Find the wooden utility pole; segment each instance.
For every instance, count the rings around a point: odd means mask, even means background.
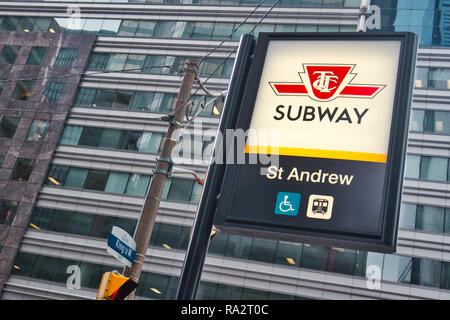
[[[188,104],[187,102],[190,97],[198,68],[197,61],[191,58],[188,63],[178,95],[172,116],[168,117],[169,124],[163,144],[162,149],[156,164],[156,170],[154,170],[153,177],[137,227],[134,237],[136,244],[136,258],[131,268],[125,267],[124,275],[138,282],[154,226],[159,207],[160,201],[171,166],[171,159],[172,151],[177,143],[178,137],[174,136],[175,130],[180,129],[185,115]],[[134,299],[134,292],[129,295],[128,299]]]

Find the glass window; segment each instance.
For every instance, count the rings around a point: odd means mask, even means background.
[[[105,70],[106,67],[108,62],[109,57],[109,53],[92,53],[89,60],[87,67],[88,70]]]
[[[395,255],[385,255],[384,263],[383,267],[382,276],[382,280],[398,282],[407,283],[411,283],[411,275],[412,259],[411,257]]]
[[[20,118],[14,117],[3,117],[1,121],[0,122],[0,137],[7,138],[12,138],[14,135],[16,131],[19,124]]]
[[[122,129],[120,140],[118,145],[118,149],[138,151],[138,142],[140,138],[141,134],[141,133],[137,131],[123,130]]]
[[[56,61],[55,64],[56,67],[71,67],[74,61],[77,54],[78,50],[77,48],[61,48],[61,50],[60,50]]]
[[[439,288],[440,286],[441,266],[441,262],[439,261],[429,259],[417,258],[412,258],[411,277],[411,283],[414,284],[424,286],[429,286]]]
[[[143,37],[152,37],[157,23],[154,21],[140,21],[136,32],[136,36]]]
[[[124,68],[126,62],[127,56],[127,54],[110,54],[106,67],[106,70],[117,71],[122,71]]]
[[[410,122],[409,129],[411,131],[423,131],[423,127],[425,111],[423,110],[412,109],[411,112]]]
[[[146,57],[146,55],[135,55],[129,54],[131,55],[128,55],[124,69],[124,71],[133,72],[141,72],[143,69],[144,64]]]
[[[191,38],[210,39],[211,35],[214,28],[214,24],[209,22],[196,22],[194,26]]]
[[[98,89],[94,98],[92,106],[95,107],[107,108],[111,108],[113,102],[115,97],[116,93],[114,90],[100,89]]]
[[[20,47],[19,46],[5,45],[0,53],[0,65],[1,63],[8,64],[13,64],[15,61],[17,56],[20,49]]]
[[[32,214],[29,227],[32,227],[32,225],[44,230],[48,229],[48,225],[52,217],[54,209],[39,207],[35,207]]]
[[[264,239],[260,239],[254,238],[252,244],[250,252],[250,258],[251,260],[260,261],[268,263],[272,263],[274,258],[277,242],[273,240]]]
[[[56,271],[57,266],[58,258],[43,256],[37,256],[31,275],[32,278],[35,278],[48,281],[52,281]]]
[[[47,98],[47,102],[52,103],[58,103],[62,94],[64,87],[65,84],[61,82],[48,82],[48,83],[44,91],[44,96],[48,97]]]
[[[254,26],[254,24],[246,24],[242,25],[238,28],[239,24],[235,24],[234,30],[236,30],[232,37],[232,40],[239,40],[242,35],[245,34],[250,33]],[[237,27],[238,29],[236,29]]]
[[[236,257],[242,259],[248,259],[249,257],[250,250],[251,248],[252,238],[241,236],[233,235],[229,235],[229,241],[225,252],[225,256],[232,257]]]
[[[28,100],[35,83],[35,81],[19,81],[17,83],[14,91],[12,97],[13,100],[17,100],[24,101]]]
[[[15,216],[17,210],[18,204],[19,203],[15,201],[5,200],[0,200],[0,224],[9,225],[11,225]]]
[[[450,112],[426,110],[424,116],[424,126],[423,131],[430,132],[446,134],[450,133]]]
[[[296,25],[292,25],[282,24],[283,25],[277,24],[275,27],[274,32],[295,32],[296,28]]]
[[[97,89],[89,88],[79,88],[74,104],[76,106],[91,106],[93,102]]]
[[[35,142],[44,140],[45,137],[49,126],[50,122],[46,120],[33,120],[33,121],[27,135],[26,140],[29,141],[35,141]]]
[[[181,201],[188,202],[190,201],[193,187],[195,180],[175,178],[172,178],[172,179],[169,191],[167,196],[167,200]]]
[[[88,174],[88,169],[82,168],[71,167],[67,176],[64,186],[78,188],[83,188],[84,185]]]
[[[442,267],[441,265],[442,270],[440,287],[443,289],[449,290],[450,288],[450,262],[442,262]]]
[[[166,56],[158,56],[148,55],[145,60],[143,72],[148,73],[158,73],[162,71],[163,69],[165,64]]]
[[[121,24],[118,32],[117,35],[122,36],[128,36],[132,37],[135,36],[136,30],[138,26],[139,21],[127,20],[123,20]]]
[[[90,146],[94,147],[98,146],[98,144],[102,134],[102,128],[88,127],[84,127],[79,140],[78,145],[83,146]]]
[[[418,179],[419,178],[420,164],[420,156],[416,155],[407,155],[406,159],[405,170],[405,177],[408,178],[414,178]]]
[[[199,67],[200,73],[201,75],[206,76],[214,75],[215,76],[221,76],[223,68],[224,63],[224,59],[216,58],[208,58],[204,60],[203,61]]]
[[[0,30],[5,31],[16,31],[16,24],[18,24],[19,17],[8,16],[4,16],[1,22],[0,29]]]
[[[103,19],[87,19],[86,22],[83,27],[83,33],[98,34],[100,31],[102,27],[103,23]]]
[[[172,38],[175,27],[176,22],[174,21],[158,21],[155,31],[154,36],[156,38]]]
[[[318,246],[313,246],[308,244],[304,244],[303,248],[302,255],[300,262],[300,267],[316,270],[324,270],[325,268],[326,259],[325,258],[327,253],[324,247]]]
[[[427,88],[428,86],[428,68],[417,67],[415,70],[415,87],[418,88]]]
[[[411,229],[415,229],[416,221],[416,215],[417,205],[415,204],[402,203],[401,205],[400,212],[400,219],[399,226],[400,228]]]
[[[55,186],[56,185],[64,185],[65,181],[66,178],[70,168],[66,166],[54,165],[52,165],[49,171],[47,181],[46,179],[46,184],[49,185]]]
[[[109,175],[108,180],[105,187],[105,192],[119,193],[123,194],[127,185],[129,175],[128,173],[116,172],[111,172]]]
[[[133,92],[131,91],[123,91],[120,90],[116,91],[114,99],[112,104],[112,108],[117,109],[125,109],[125,110],[129,109],[130,104],[133,97]]]
[[[450,69],[436,68],[430,68],[429,71],[429,86],[430,88],[441,89],[450,89]]]
[[[102,132],[101,137],[98,144],[98,147],[103,148],[109,148],[116,149],[118,146],[121,135],[121,130],[115,129],[108,129],[104,128]]]
[[[446,158],[422,156],[420,169],[420,179],[435,180],[442,181],[446,181],[447,165],[448,159]]]
[[[233,23],[215,23],[211,38],[214,39],[227,39],[230,34],[232,33],[234,25]]]
[[[140,196],[145,196],[146,194],[150,179],[150,176],[142,174],[135,173],[130,175],[128,183],[126,189],[125,194]]]
[[[194,22],[184,21],[176,21],[173,33],[172,38],[191,38],[192,33],[194,25]]]
[[[32,47],[26,63],[28,65],[38,65],[38,66],[42,65],[43,62],[46,56],[48,49],[49,48],[41,47]]]
[[[302,249],[302,244],[292,243],[282,241],[278,241],[278,245],[275,254],[275,263],[295,266],[299,265]]]
[[[416,229],[419,230],[430,232],[442,233],[444,229],[445,208],[430,206],[418,205],[417,208]]]
[[[35,161],[36,160],[23,158],[18,158],[17,160],[14,168],[11,175],[11,180],[22,181],[28,181],[29,178],[34,167]]]
[[[101,35],[116,35],[120,27],[121,21],[122,20],[116,19],[104,19],[100,32]]]
[[[154,93],[152,92],[135,92],[132,102],[131,106],[131,110],[149,111],[151,103]]]
[[[78,145],[79,140],[82,132],[83,131],[83,127],[79,126],[73,126],[69,125],[64,128],[64,131],[62,137],[60,141],[60,144],[74,145]]]
[[[143,152],[158,153],[160,148],[161,143],[164,136],[164,134],[162,133],[150,132],[143,132],[137,143],[138,147],[138,151]]]
[[[151,111],[158,112],[163,112],[163,113],[172,111],[176,99],[176,95],[175,94],[165,93],[155,93],[152,102],[151,107]]]
[[[105,188],[109,173],[108,171],[92,169],[90,169],[86,178],[86,180],[84,186],[85,189],[103,191]]]
[[[194,183],[194,184],[191,196],[190,201],[191,202],[197,203],[200,199],[201,192],[203,187],[198,183]]]

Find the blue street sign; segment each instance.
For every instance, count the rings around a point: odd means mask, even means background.
[[[130,235],[123,230],[119,228],[114,226],[110,235],[108,239],[107,248],[107,252],[114,256],[120,261],[129,267],[131,267],[136,257],[136,245],[134,241]]]

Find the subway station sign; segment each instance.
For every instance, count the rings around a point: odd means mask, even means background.
[[[244,146],[237,145],[236,152],[245,158],[245,162],[227,164],[214,224],[222,231],[231,233],[329,246],[351,248],[382,252],[395,252],[406,145],[418,38],[411,33],[261,33],[258,39],[250,72],[235,129],[248,132]]]

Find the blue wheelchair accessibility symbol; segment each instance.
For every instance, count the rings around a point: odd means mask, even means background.
[[[298,214],[300,204],[301,194],[297,193],[282,192],[278,192],[274,213],[277,214],[295,216]]]

